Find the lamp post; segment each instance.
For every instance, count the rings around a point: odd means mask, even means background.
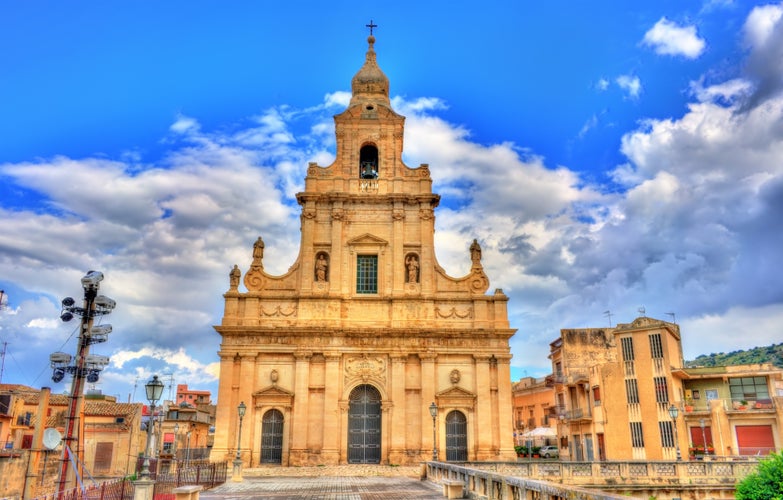
[[[438,458],[438,453],[436,437],[436,420],[438,412],[438,408],[433,401],[429,407],[429,411],[433,421],[433,455],[432,460],[437,462]]]
[[[154,412],[157,401],[161,398],[164,385],[159,379],[157,375],[154,375],[152,379],[145,385],[147,399],[150,403],[150,414],[147,427],[147,440],[145,450],[145,457],[141,473],[141,477],[147,480],[150,476],[149,466],[150,448],[152,429],[152,425],[154,425]]]
[[[232,481],[238,482],[242,480],[242,462],[240,452],[241,435],[243,418],[247,408],[244,402],[242,402],[237,406],[237,411],[239,420],[238,422],[237,443],[235,460],[233,462]]]
[[[673,422],[674,430],[674,435],[676,447],[676,460],[679,461],[681,460],[681,454],[678,437],[677,423],[677,419],[679,411],[677,407],[673,403],[668,410],[670,416]]]
[[[192,430],[192,423],[191,426],[188,431],[187,434],[187,443],[186,458],[185,463],[187,467],[189,465],[190,447],[190,442]]]

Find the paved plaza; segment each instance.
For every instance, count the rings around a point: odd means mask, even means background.
[[[205,500],[293,499],[328,500],[348,499],[353,500],[386,499],[442,499],[442,488],[434,483],[420,479],[421,467],[398,467],[378,465],[345,465],[341,466],[295,467],[268,467],[244,470],[242,482],[227,482],[213,489],[201,493],[201,498]]]

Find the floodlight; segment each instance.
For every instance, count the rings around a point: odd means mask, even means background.
[[[58,383],[63,380],[65,374],[65,370],[62,368],[55,368],[53,372],[52,378],[53,382]]]
[[[95,298],[94,302],[96,306],[108,310],[113,310],[116,306],[116,301],[110,298],[103,295],[99,295]]]
[[[66,311],[61,314],[60,319],[64,322],[68,322],[72,320],[74,316],[71,312],[67,311]]]
[[[96,271],[90,271],[81,279],[82,285],[85,289],[89,289],[96,288],[99,284],[99,282],[103,280],[104,276],[102,272]]]
[[[90,336],[105,336],[112,332],[112,324],[103,324],[101,325],[93,326],[90,330]]]
[[[94,354],[90,354],[85,357],[85,363],[91,368],[101,368],[109,364],[109,357],[101,355]]]
[[[50,361],[53,367],[57,365],[65,365],[69,364],[72,358],[70,354],[62,352],[55,352],[50,355]]]
[[[99,378],[99,370],[90,370],[86,377],[87,382],[91,383],[95,383],[98,382]]]
[[[75,300],[71,297],[65,297],[61,302],[63,308],[71,307],[75,304]]]

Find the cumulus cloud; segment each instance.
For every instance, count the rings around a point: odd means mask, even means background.
[[[490,286],[507,292],[512,325],[520,330],[512,341],[513,364],[546,373],[548,345],[562,328],[609,326],[604,310],[628,322],[642,305],[650,316],[664,319],[672,311],[682,323],[687,358],[700,354],[706,338],[713,350],[741,349],[749,336],[733,335],[764,317],[764,326],[783,323],[783,285],[773,279],[783,241],[783,95],[758,91],[761,74],[750,63],[746,74],[708,85],[703,79],[691,84],[691,101],[681,116],[645,120],[622,137],[621,150],[627,160],[612,172],[612,187],[596,184],[566,166],[548,165],[548,160],[515,143],[479,144],[466,126],[448,122],[437,114],[450,104],[434,97],[392,100],[396,110],[406,116],[404,161],[412,166],[428,162],[442,204],[436,211],[436,259],[454,277],[470,272],[469,244],[475,238],[481,243]],[[3,315],[2,335],[29,348],[18,363],[31,384],[48,379],[48,354],[55,350],[73,351],[74,324],[53,325],[44,319],[58,317],[60,298],[79,292],[79,279],[89,267],[107,274],[101,290],[119,302],[116,311],[104,320],[116,325],[109,342],[94,349],[112,359],[103,376],[106,383],[129,390],[134,376],[145,380],[153,373],[177,373],[180,378],[215,389],[219,336],[210,325],[219,324],[229,272],[234,263],[247,270],[254,240],[261,234],[266,242],[265,269],[282,275],[299,251],[299,209],[293,195],[302,189],[308,160],[328,165],[334,157],[332,113],[347,102],[348,93],[333,93],[309,109],[271,108],[232,130],[208,131],[194,118],[178,116],[167,139],[168,154],[154,166],[131,160],[56,158],[0,165],[3,176],[39,197],[36,209],[0,208],[0,268],[6,281],[24,284],[35,298],[14,305],[15,315]],[[781,19],[770,9],[754,11],[747,23],[750,62],[772,56]],[[641,93],[641,81],[628,74],[616,81],[633,97]],[[585,133],[596,124],[592,118],[584,126]],[[745,105],[752,94],[758,105]]]
[[[746,48],[750,51],[746,68],[748,78],[754,85],[754,90],[746,104],[746,108],[757,106],[769,97],[779,94],[783,85],[783,3],[755,7],[748,16],[744,26],[744,39]]]
[[[642,43],[650,47],[658,54],[664,55],[681,56],[691,59],[695,59],[703,53],[706,43],[697,34],[695,26],[681,26],[663,17],[651,28],[645,34]]]

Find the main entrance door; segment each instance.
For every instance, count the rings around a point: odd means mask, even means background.
[[[282,413],[277,410],[273,409],[266,412],[263,417],[262,422],[261,463],[281,464],[282,460],[283,426],[284,421]]]
[[[450,411],[446,417],[446,461],[467,461],[467,423],[465,415],[458,411]]]
[[[348,463],[380,463],[381,453],[381,397],[379,391],[371,385],[360,385],[351,392],[349,399],[348,430]]]

